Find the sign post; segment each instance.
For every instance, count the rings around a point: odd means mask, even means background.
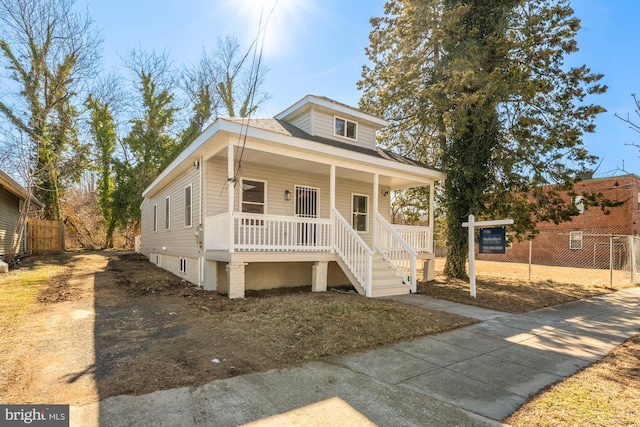
[[[484,221],[475,222],[475,216],[471,213],[468,217],[468,222],[462,223],[462,226],[468,228],[469,267],[470,289],[470,296],[474,299],[476,296],[475,264],[475,227],[487,227],[512,224],[514,223],[513,219]]]

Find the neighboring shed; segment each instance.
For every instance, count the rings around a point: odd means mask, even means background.
[[[28,196],[27,191],[4,171],[0,170],[0,259],[7,253],[11,251],[12,247],[17,237],[14,232],[21,211],[23,207],[24,202]],[[19,253],[26,253],[28,250],[26,242],[26,227],[25,227],[20,248]],[[44,205],[38,200],[31,195],[31,203],[41,209]]]

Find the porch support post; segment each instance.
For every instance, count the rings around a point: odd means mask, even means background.
[[[371,224],[373,229],[373,234],[372,232],[373,240],[373,246],[374,252],[376,246],[378,242],[376,219],[375,213],[379,212],[378,211],[379,201],[379,174],[375,172],[373,183],[373,201],[372,214],[369,216],[372,220]]]
[[[312,270],[312,292],[327,292],[328,272],[328,261],[319,261],[313,263]]]
[[[335,200],[336,198],[336,166],[332,164],[330,167],[330,215],[331,225],[330,242],[332,250],[335,250],[335,225],[334,212],[336,204]]]
[[[234,250],[235,239],[234,220],[233,215],[235,202],[234,198],[235,194],[235,175],[234,166],[235,168],[234,159],[234,148],[233,144],[229,143],[228,148],[228,177],[227,184],[228,196],[229,238],[229,252],[233,254]]]
[[[245,286],[245,267],[248,263],[238,262],[231,262],[226,265],[228,292],[228,299],[235,299],[244,298]]]
[[[435,217],[435,182],[432,182],[429,186],[429,222],[430,230],[429,242],[428,242],[431,252],[435,252],[435,244],[434,239],[435,223],[434,225]]]

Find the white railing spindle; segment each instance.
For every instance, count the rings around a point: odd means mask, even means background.
[[[332,251],[330,239],[331,223],[329,219],[295,217],[241,213],[235,212],[233,216],[233,231],[235,235],[233,241],[234,251],[305,251],[328,252]],[[205,250],[229,250],[230,235],[228,213],[205,218]]]
[[[382,254],[384,258],[391,262],[403,279],[403,282],[409,285],[413,293],[417,292],[417,274],[416,270],[417,260],[417,253],[413,246],[405,241],[392,225],[387,222],[377,211],[374,215],[378,240],[375,244],[376,250]]]
[[[404,225],[393,224],[391,225],[402,238],[404,240],[419,253],[429,253],[433,252],[433,227]]]
[[[365,296],[370,297],[372,293],[372,282],[373,252],[358,234],[338,211],[334,209],[333,213],[334,221],[335,247],[337,253],[349,268],[351,272],[365,290]]]

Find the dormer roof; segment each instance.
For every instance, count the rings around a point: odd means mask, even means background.
[[[325,111],[334,114],[339,114],[347,118],[355,119],[361,123],[365,123],[373,127],[377,130],[389,125],[388,121],[373,115],[369,114],[358,109],[322,96],[318,96],[309,94],[304,97],[285,110],[275,116],[275,119],[289,121],[313,108],[321,111]]]

